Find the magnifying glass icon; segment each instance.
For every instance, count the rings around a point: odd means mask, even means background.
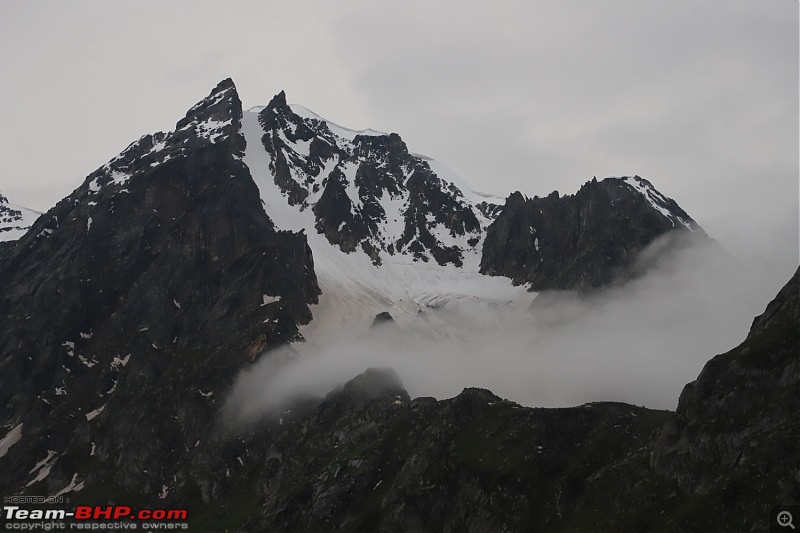
[[[793,518],[791,513],[787,511],[781,511],[777,516],[777,520],[778,524],[782,527],[789,527],[795,531],[795,527],[793,524]]]

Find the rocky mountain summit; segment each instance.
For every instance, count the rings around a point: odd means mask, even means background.
[[[487,230],[480,270],[485,274],[507,276],[517,283],[528,283],[532,290],[559,289],[564,290],[597,288],[627,277],[639,253],[657,238],[674,232],[694,233],[697,238],[706,238],[705,232],[672,200],[659,193],[650,182],[638,176],[623,178],[608,178],[598,182],[595,178],[587,183],[574,195],[560,197],[556,192],[544,198],[535,197],[530,200],[517,191],[508,197],[498,216]]]
[[[780,405],[797,405],[797,276],[755,324],[744,346],[712,360],[672,413],[617,403],[594,403],[567,409],[533,409],[506,401],[485,390],[471,388],[452,399],[411,398],[393,370],[371,369],[322,397],[306,396],[245,426],[233,426],[222,405],[237,376],[265,358],[298,357],[305,337],[324,343],[322,323],[391,329],[393,342],[402,342],[408,321],[428,322],[429,332],[441,329],[426,312],[456,313],[462,305],[476,305],[481,314],[509,304],[504,292],[553,289],[592,290],[626,279],[639,253],[657,240],[680,234],[708,238],[693,219],[641,177],[591,180],[574,195],[527,198],[515,192],[504,201],[473,192],[440,162],[410,152],[398,134],[344,129],[277,94],[267,106],[244,111],[232,80],[225,80],[178,121],[174,131],[143,136],[97,170],[46,214],[29,217],[0,196],[0,235],[12,236],[0,248],[0,484],[3,494],[68,495],[83,504],[189,508],[193,531],[334,530],[449,530],[496,531],[655,528],[716,528],[696,501],[732,506],[752,496],[757,505],[735,517],[748,526],[759,527],[762,507],[773,498],[797,502],[797,478],[778,471],[798,424]],[[762,496],[754,496],[738,469],[761,478]]]

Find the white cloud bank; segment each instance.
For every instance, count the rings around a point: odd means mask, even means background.
[[[453,397],[466,387],[484,387],[501,396],[528,406],[563,407],[594,401],[623,401],[653,408],[674,409],[683,386],[695,378],[707,360],[738,345],[745,337],[753,320],[786,280],[774,278],[764,267],[756,268],[739,263],[715,246],[691,245],[660,261],[644,277],[586,299],[560,294],[541,294],[529,312],[509,307],[487,312],[485,306],[479,307],[486,320],[476,325],[476,313],[433,309],[428,317],[399,331],[394,324],[353,339],[334,339],[314,347],[299,347],[299,355],[290,355],[288,350],[268,354],[239,377],[227,401],[226,411],[247,421],[284,406],[292,397],[324,394],[370,367],[389,367],[396,370],[411,396]],[[446,324],[446,331],[430,324]]]

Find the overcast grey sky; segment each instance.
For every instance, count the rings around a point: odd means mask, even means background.
[[[265,103],[283,88],[290,102],[299,103],[342,125],[399,132],[411,150],[437,158],[463,176],[474,189],[504,195],[516,189],[528,194],[573,193],[591,177],[640,174],[674,199],[728,249],[738,255],[775,261],[788,276],[798,263],[798,2],[794,0],[586,0],[339,2],[204,1],[136,2],[7,0],[0,3],[0,191],[19,204],[44,211],[80,184],[85,176],[143,134],[172,128],[184,112],[224,77],[233,77],[246,107]]]

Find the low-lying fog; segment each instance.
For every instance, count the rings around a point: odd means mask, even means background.
[[[292,397],[313,394],[321,396],[372,366],[395,368],[411,396],[433,396],[440,399],[455,396],[466,387],[481,387],[526,406],[567,407],[594,401],[622,401],[653,408],[675,409],[683,385],[695,379],[707,360],[738,345],[745,338],[754,317],[759,314],[786,281],[765,266],[743,265],[714,245],[691,244],[659,260],[642,278],[581,300],[569,294],[540,294],[529,309],[445,291],[438,297],[426,296],[422,311],[415,320],[373,328],[369,333],[344,331],[315,345],[295,345],[296,355],[290,349],[264,354],[258,363],[240,375],[226,403],[226,412],[241,421],[251,420],[285,405]],[[655,252],[649,250],[642,254],[644,261]]]

